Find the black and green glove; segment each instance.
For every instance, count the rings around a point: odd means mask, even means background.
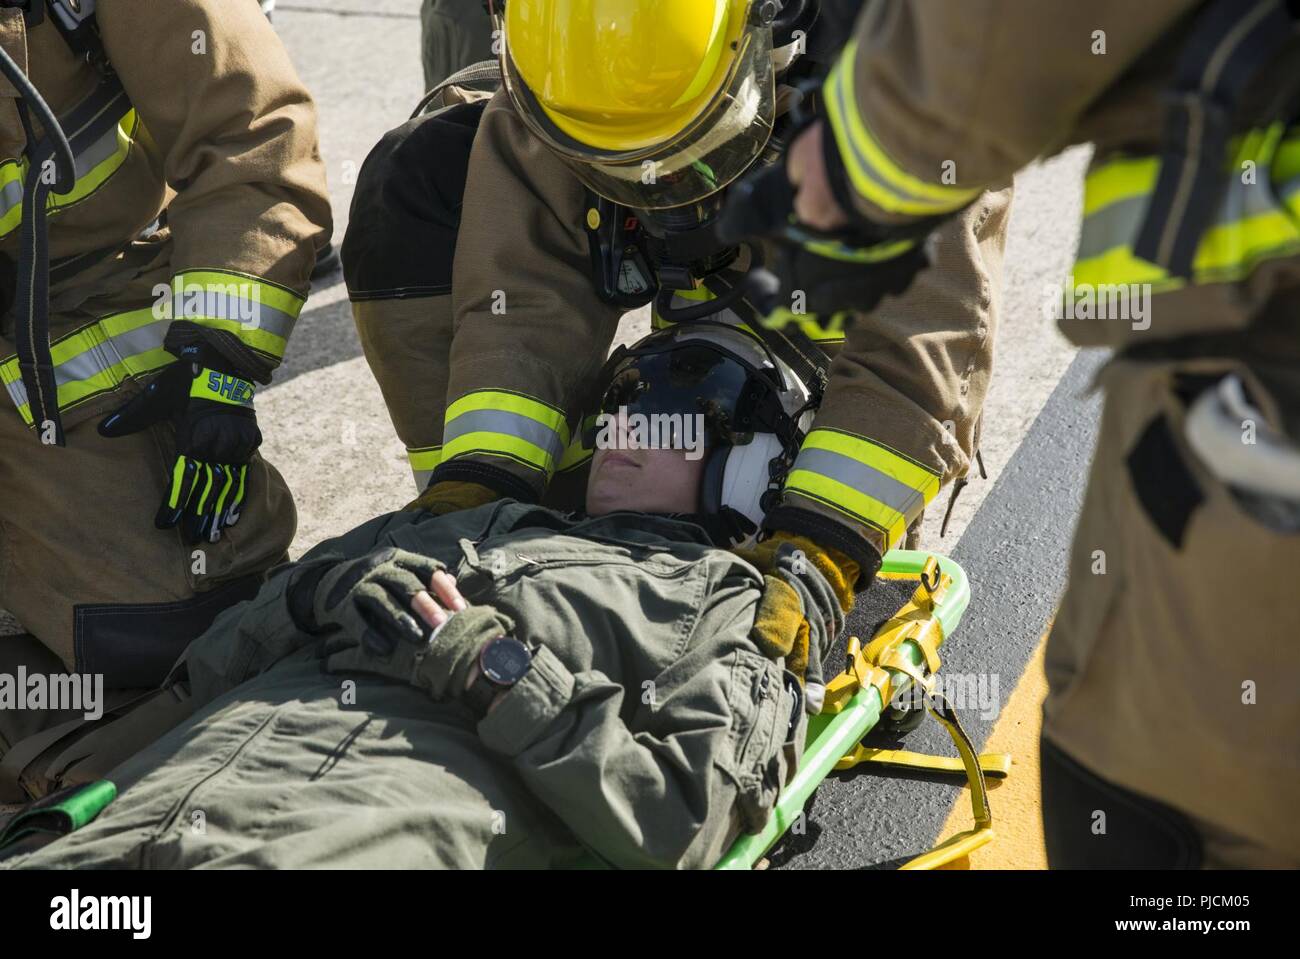
[[[436,559],[392,547],[378,549],[354,560],[322,560],[300,564],[286,590],[291,615],[300,628],[311,634],[335,632],[341,644],[362,646],[379,656],[388,656],[400,646],[421,644],[426,640],[429,629],[412,611],[411,604],[417,594],[428,589],[432,573],[445,569],[445,565]]]
[[[253,406],[254,385],[250,380],[183,358],[169,366],[138,395],[100,422],[98,429],[102,436],[113,438],[133,434],[169,419],[176,429],[176,455],[164,497],[154,520],[159,530],[180,526],[185,543],[217,542],[224,528],[237,524],[247,495],[248,464],[262,440]]]
[[[923,241],[935,224],[930,221],[905,227],[881,227],[860,223],[832,234],[820,233],[795,220],[794,193],[784,161],[760,170],[730,187],[716,231],[725,244],[762,239],[772,242],[773,260],[750,271],[743,283],[746,299],[759,311],[767,328],[808,327],[806,334],[842,335],[857,313],[872,311],[886,296],[902,294],[929,262]]]
[[[434,701],[458,700],[464,695],[471,671],[477,662],[482,649],[490,640],[513,633],[514,621],[489,606],[472,606],[452,614],[444,624],[418,643],[404,642],[396,645],[388,655],[379,655],[372,647],[344,639],[327,645],[326,670],[332,673],[370,673],[409,684],[428,693]]]

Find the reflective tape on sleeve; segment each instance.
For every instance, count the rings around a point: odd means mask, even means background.
[[[876,441],[832,429],[814,429],[805,440],[784,488],[786,492],[802,495],[830,507],[882,532],[890,548],[903,538],[907,530],[937,493],[941,482],[940,474]]]
[[[549,479],[569,443],[569,432],[564,413],[551,405],[523,394],[508,391],[480,390],[462,396],[448,408],[445,421],[442,461],[473,454],[504,457],[526,467],[543,472]]]
[[[981,193],[982,188],[964,188],[919,178],[903,168],[891,158],[874,135],[858,107],[854,74],[857,55],[857,42],[849,42],[823,86],[827,114],[839,153],[854,189],[867,200],[886,212],[919,217],[939,215],[959,210]]]
[[[222,270],[197,270],[178,273],[172,279],[171,318],[229,331],[250,347],[278,361],[283,359],[285,348],[305,301],[302,297],[287,289],[255,276]]]

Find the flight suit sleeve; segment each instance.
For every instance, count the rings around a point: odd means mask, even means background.
[[[741,831],[758,832],[795,769],[807,724],[797,683],[776,662],[761,655],[748,638],[758,593],[752,578],[737,578],[713,592],[688,652],[640,689],[625,688],[595,669],[573,673],[545,647],[545,637],[529,637],[543,644],[529,672],[477,726],[484,745],[509,758],[530,792],[560,817],[586,847],[608,863],[618,867],[700,868],[714,865]],[[626,702],[637,696],[651,717],[634,733],[623,718],[639,708]]]
[[[315,107],[277,36],[256,3],[224,0],[101,0],[96,11],[104,47],[161,163],[164,178],[174,195],[166,210],[173,241],[172,320],[188,320],[218,335],[212,338],[225,355],[238,355],[265,377],[282,360],[286,344],[306,297],[317,248],[327,241],[332,223],[324,172],[318,149]]]
[[[1102,94],[1177,20],[1198,5],[1201,0],[1155,0],[1140,4],[1117,0],[1077,4],[1043,3],[1039,0],[970,0],[955,11],[952,5],[924,0],[870,0],[859,17],[853,35],[828,76],[823,89],[830,136],[825,138],[828,173],[842,205],[879,225],[949,215],[973,201],[988,186],[1006,180],[1037,157],[1064,146],[1081,113]]]
[[[453,269],[453,332],[442,457],[431,481],[456,480],[476,482],[523,501],[537,501],[570,447],[576,419],[604,363],[622,311],[600,299],[591,280],[589,247],[583,223],[586,214],[585,191],[563,162],[526,130],[503,93],[498,93],[485,110],[472,151]]]
[[[979,420],[991,373],[994,336],[998,320],[1001,271],[1012,190],[1008,187],[987,193],[938,229],[932,248],[932,268],[922,272],[904,296],[885,300],[879,308],[852,325],[842,348],[831,363],[825,400],[784,484],[781,502],[766,515],[765,527],[803,535],[845,553],[864,567],[875,568],[874,558],[863,551],[866,544],[880,556],[899,543],[945,483],[968,473],[977,447]]]

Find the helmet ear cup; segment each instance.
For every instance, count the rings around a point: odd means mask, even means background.
[[[716,514],[721,511],[723,504],[723,493],[728,461],[734,448],[730,446],[717,446],[710,451],[701,483],[700,496],[700,512],[708,514]]]
[[[743,446],[727,448],[728,455],[722,466],[719,501],[721,506],[730,507],[746,517],[757,526],[762,526],[765,511],[762,500],[770,485],[770,462],[782,454],[782,445],[778,437],[770,433],[755,433],[753,441]]]

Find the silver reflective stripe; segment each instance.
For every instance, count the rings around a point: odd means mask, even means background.
[[[429,481],[433,474],[433,470],[418,470],[412,469],[417,495],[423,492],[428,485]]]
[[[925,504],[923,493],[874,468],[835,451],[816,448],[803,448],[798,455],[793,469],[812,472],[836,481],[886,505],[910,520]]]
[[[71,382],[85,380],[108,370],[129,357],[161,347],[170,321],[163,319],[109,338],[103,343],[66,360],[55,367],[55,379],[58,387]]]
[[[1141,194],[1111,204],[1087,217],[1084,222],[1076,259],[1081,261],[1091,259],[1118,247],[1127,247],[1133,243],[1143,222],[1151,194]],[[1277,211],[1277,206],[1272,202],[1271,191],[1255,185],[1244,185],[1235,176],[1230,181],[1210,228],[1239,222],[1253,216]],[[1269,168],[1259,168],[1258,183],[1268,183]]]
[[[171,321],[163,319],[108,338],[104,342],[75,355],[56,365],[53,372],[57,388],[72,383],[87,380],[106,372],[125,360],[161,347]],[[27,404],[28,397],[24,384],[19,380],[7,385],[8,391],[18,409]]]
[[[15,207],[21,204],[23,195],[23,189],[21,181],[15,180],[4,184],[0,191],[0,217],[2,217]]]
[[[454,440],[469,433],[486,432],[509,435],[526,441],[547,452],[553,465],[558,462],[564,451],[564,444],[560,434],[546,425],[521,414],[500,410],[480,409],[465,412],[446,423],[444,433],[444,446],[450,445]]]
[[[118,151],[118,126],[113,126],[75,157],[75,168],[78,179],[87,176],[97,165],[113,156]]]
[[[251,329],[260,329],[285,339],[289,338],[295,324],[295,317],[252,298],[206,283],[186,283],[173,294],[174,300],[173,313],[179,320],[188,317],[222,319],[239,322]],[[232,287],[258,285],[252,281],[245,283],[231,282]],[[203,305],[197,313],[191,306],[197,300]]]
[[[27,391],[21,380],[17,380],[6,385],[8,392],[16,407],[20,409],[28,403]]]
[[[835,140],[842,146],[846,140],[854,156],[856,169],[873,182],[882,193],[899,197],[914,205],[931,209],[937,212],[948,212],[953,206],[918,195],[890,182],[886,182],[878,173],[875,166],[862,149],[856,137],[846,128],[844,136]],[[839,115],[847,128],[850,111],[856,113],[857,107],[848,100],[853,93],[850,89],[853,83],[844,65],[852,62],[852,56],[841,58],[840,65],[833,74],[834,93]]]

